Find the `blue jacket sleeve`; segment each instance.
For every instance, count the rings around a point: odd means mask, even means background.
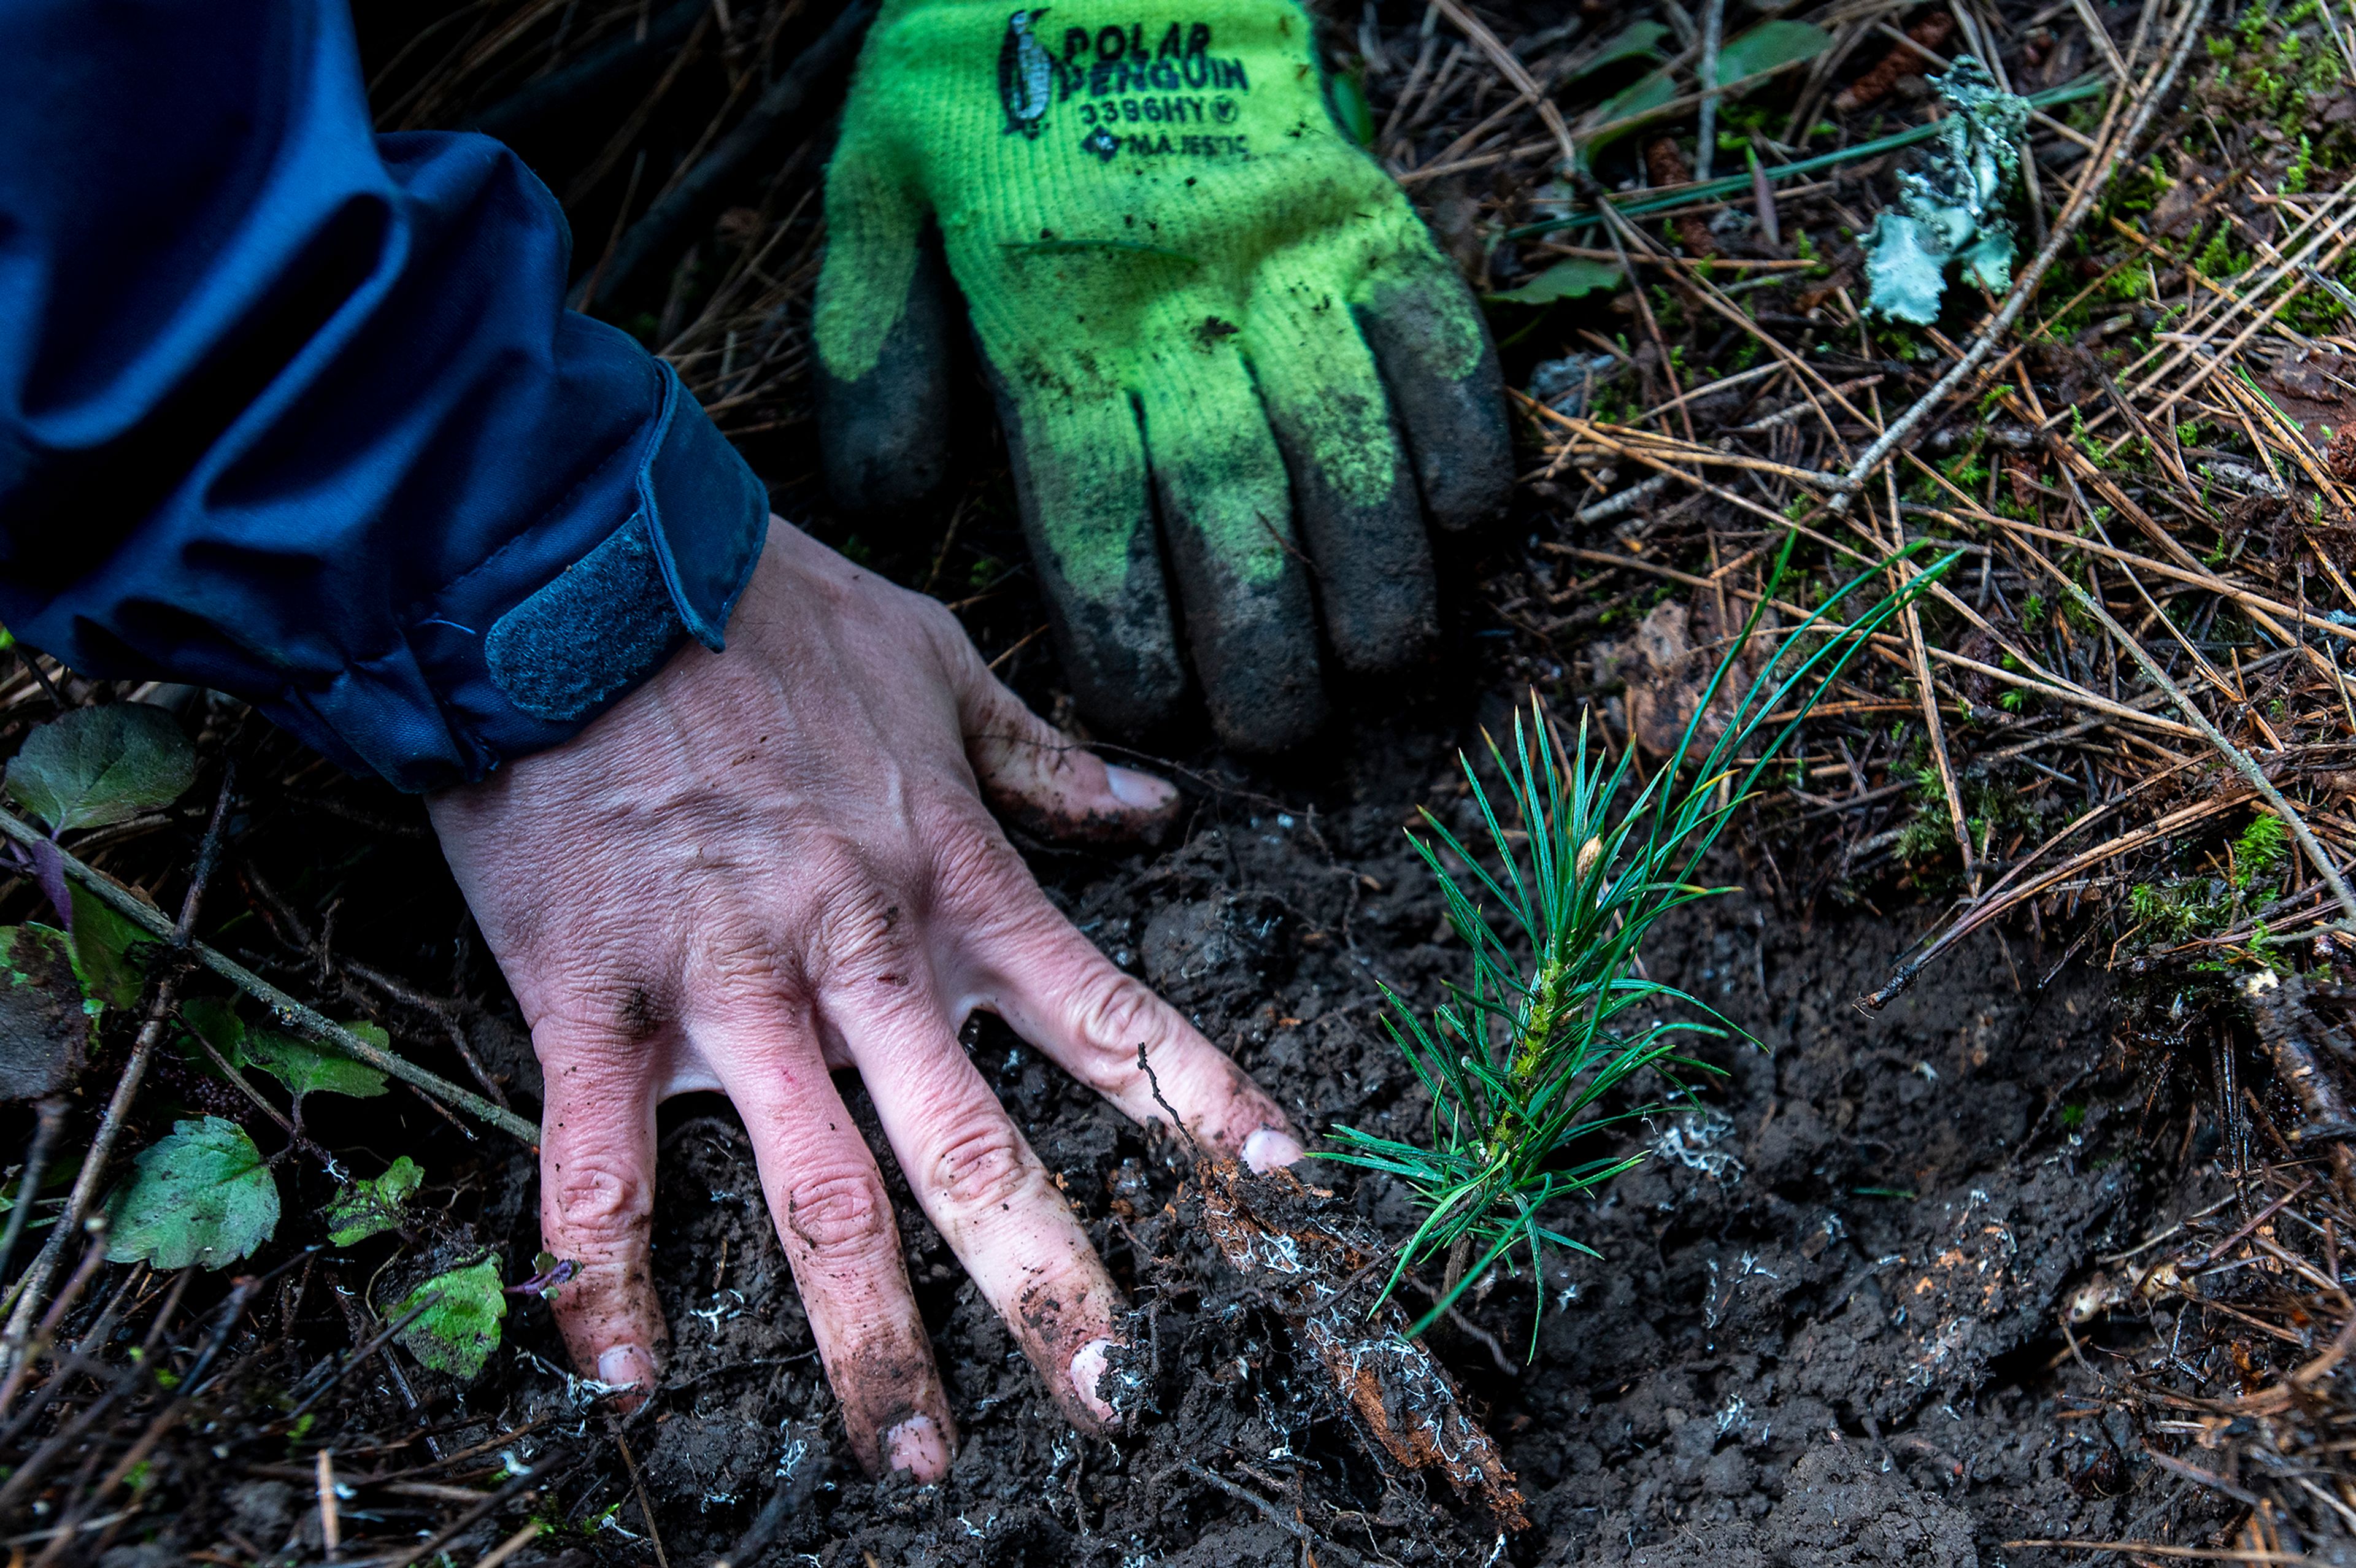
[[[88,675],[171,677],[237,694],[345,766],[420,790],[477,778],[507,759],[564,741],[693,636],[715,651],[766,530],[766,492],[665,367],[623,333],[563,309],[569,233],[552,197],[502,144],[475,134],[372,133],[345,0],[14,0],[0,10],[0,624]]]

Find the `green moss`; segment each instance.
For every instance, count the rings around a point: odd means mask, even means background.
[[[2177,879],[2163,882],[2138,883],[2129,891],[2129,907],[2135,921],[2151,934],[2174,944],[2222,931],[2233,912],[2231,901],[2220,896],[2213,879]]]
[[[2248,264],[2249,258],[2236,251],[2232,245],[2230,227],[2222,225],[2199,255],[2194,263],[2195,269],[2210,280],[2221,282],[2233,276]]]
[[[2260,813],[2251,822],[2235,840],[2233,849],[2234,883],[2238,890],[2247,891],[2257,878],[2273,873],[2286,858],[2289,832],[2282,820],[2269,813]]]

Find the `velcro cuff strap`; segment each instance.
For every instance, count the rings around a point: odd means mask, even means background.
[[[648,521],[653,549],[674,607],[689,634],[713,652],[723,651],[727,620],[765,541],[768,510],[766,488],[708,418],[691,402],[680,411],[686,394],[669,364],[658,360],[666,389],[657,432],[637,481],[642,517]]]
[[[521,711],[547,722],[573,723],[588,720],[659,668],[689,635],[715,653],[723,648],[725,624],[766,541],[766,494],[750,469],[695,406],[681,407],[683,392],[674,371],[662,364],[663,401],[635,484],[639,507],[621,528],[497,620],[484,644],[484,657],[493,683]]]

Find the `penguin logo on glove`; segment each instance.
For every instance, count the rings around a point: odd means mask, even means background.
[[[1045,7],[1015,11],[1009,17],[1000,53],[998,69],[1000,97],[1007,120],[1003,133],[1038,137],[1048,104],[1053,66],[1050,57],[1033,31],[1033,23],[1047,13]]]

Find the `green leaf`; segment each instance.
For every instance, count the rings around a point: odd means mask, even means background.
[[[399,1157],[376,1179],[347,1183],[327,1211],[331,1244],[345,1247],[401,1225],[407,1202],[422,1184],[423,1170],[406,1155]]]
[[[1674,78],[1665,70],[1654,70],[1602,103],[1596,112],[1599,130],[1580,135],[1575,145],[1582,166],[1591,167],[1593,156],[1601,149],[1637,127],[1631,123],[1619,123],[1655,110],[1678,96]]]
[[[297,1100],[311,1093],[327,1092],[361,1098],[376,1097],[388,1092],[385,1075],[376,1069],[294,1036],[265,1029],[246,1029],[239,1058],[241,1064],[258,1067],[278,1080]],[[383,1031],[373,1025],[356,1024],[346,1026],[381,1045],[390,1043]]]
[[[1517,289],[1490,295],[1491,300],[1525,304],[1545,304],[1559,299],[1577,298],[1599,290],[1616,287],[1623,275],[1618,264],[1577,257],[1562,259]]]
[[[91,1022],[81,984],[74,970],[71,940],[61,931],[30,923],[0,929],[0,1101],[36,1099],[68,1089],[85,1063]]]
[[[423,1305],[425,1310],[397,1338],[423,1366],[469,1380],[477,1374],[500,1339],[499,1324],[508,1310],[496,1260],[487,1256],[477,1264],[440,1275],[425,1282],[401,1303],[392,1315],[397,1320]]]
[[[148,1260],[159,1270],[175,1270],[193,1264],[217,1270],[250,1254],[273,1234],[280,1216],[279,1192],[252,1140],[235,1123],[210,1115],[176,1123],[174,1132],[137,1155],[134,1178],[113,1200],[108,1258],[117,1264]]]
[[[54,834],[121,822],[145,810],[171,804],[193,784],[197,766],[194,750],[171,713],[145,703],[120,702],[72,710],[34,731],[5,769],[5,790]]]
[[[1655,21],[1640,21],[1631,25],[1606,41],[1593,57],[1565,79],[1565,85],[1580,80],[1622,61],[1641,58],[1657,60],[1662,58],[1657,45],[1671,32],[1665,25]]]
[[[1678,96],[1673,75],[1665,70],[1656,70],[1647,74],[1603,102],[1598,109],[1599,123],[1606,124],[1655,109]]]
[[[179,1005],[178,1016],[190,1030],[199,1036],[233,1065],[239,1063],[246,1031],[242,1020],[238,1018],[232,1000],[209,997],[193,998]]]
[[[1794,20],[1770,20],[1727,41],[1719,50],[1719,82],[1729,87],[1743,80],[1811,59],[1829,47],[1832,36],[1820,27]]]
[[[1766,22],[1728,41],[1719,52],[1719,81],[1729,89],[1745,80],[1814,58],[1830,44],[1829,34],[1805,23],[1777,20]],[[1578,138],[1580,157],[1590,166],[1594,153],[1635,128],[1632,125],[1613,123],[1643,116],[1678,98],[1681,91],[1670,70],[1651,71],[1599,106],[1594,118],[1601,135],[1591,132]]]
[[[155,938],[77,882],[69,890],[73,924],[76,970],[89,997],[105,1007],[129,1008],[137,1006],[145,985],[145,966],[132,956],[135,944],[154,944]]]

